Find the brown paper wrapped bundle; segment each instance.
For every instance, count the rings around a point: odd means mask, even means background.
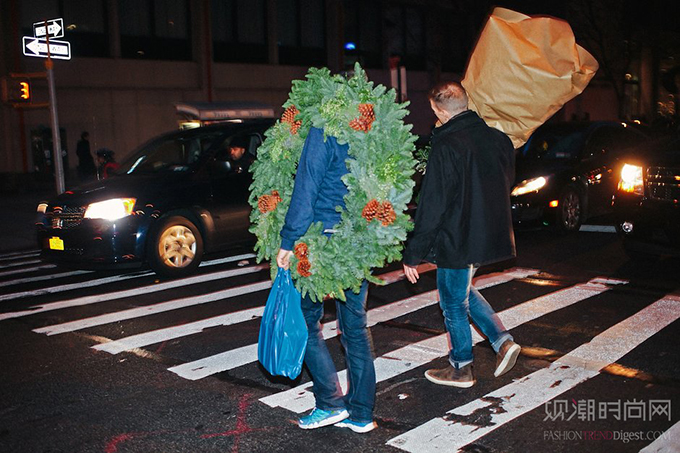
[[[507,133],[516,148],[524,144],[534,130],[554,114],[567,102],[583,91],[598,69],[598,63],[590,53],[575,43],[575,37],[569,24],[562,20],[546,17],[531,17],[503,8],[495,8],[482,31],[470,59],[462,84],[468,93],[470,109],[476,111],[489,125]]]

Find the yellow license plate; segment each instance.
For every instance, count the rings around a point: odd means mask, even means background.
[[[51,250],[64,250],[64,244],[63,240],[58,237],[53,237],[49,239],[49,246]]]

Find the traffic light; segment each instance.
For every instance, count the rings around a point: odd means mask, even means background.
[[[11,73],[0,79],[0,85],[2,97],[2,102],[9,103],[16,106],[33,107],[42,106],[42,104],[36,104],[33,94],[33,82],[44,80],[46,75],[43,73]]]
[[[30,85],[28,81],[20,81],[19,84],[19,89],[20,91],[19,98],[24,101],[28,102],[31,98]]]

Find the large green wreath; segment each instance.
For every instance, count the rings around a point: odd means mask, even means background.
[[[328,69],[310,69],[305,80],[295,80],[281,120],[266,132],[266,138],[251,169],[254,174],[249,201],[252,207],[250,231],[257,236],[257,260],[271,259],[272,275],[277,271],[276,258],[281,242],[280,234],[290,202],[298,163],[305,139],[311,126],[323,129],[326,136],[333,136],[342,144],[349,144],[348,173],[342,178],[349,191],[344,198],[346,209],[338,208],[342,218],[331,236],[324,236],[322,223],[314,223],[296,243],[291,261],[291,274],[299,291],[319,302],[329,295],[345,300],[344,290],[358,291],[364,278],[376,283],[382,282],[371,275],[371,269],[401,258],[402,244],[413,225],[405,211],[412,196],[414,184],[412,179],[415,163],[413,156],[415,138],[403,121],[408,103],[397,104],[395,91],[369,82],[363,69],[357,64],[352,77],[346,78],[340,75],[331,75]]]

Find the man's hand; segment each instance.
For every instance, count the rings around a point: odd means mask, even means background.
[[[289,268],[290,264],[290,258],[292,254],[292,251],[287,250],[283,249],[280,249],[277,255],[277,259],[276,259],[278,267],[282,268],[286,270]]]
[[[419,274],[416,267],[403,264],[403,267],[404,273],[407,279],[410,283],[414,284],[418,281],[419,277]]]

